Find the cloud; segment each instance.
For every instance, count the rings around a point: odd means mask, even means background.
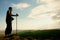
[[[56,1],[60,1],[60,0],[35,0],[37,1],[35,2],[40,4],[42,2],[46,3],[50,3]]]
[[[60,25],[59,21],[60,23],[60,4],[59,6],[60,2],[59,0],[57,1],[58,0],[40,0],[40,3],[42,1],[42,3],[47,3],[45,4],[40,4],[32,9],[29,15],[28,14],[28,18],[31,18],[36,19],[40,21],[40,23],[47,23],[47,25],[45,25],[42,27],[40,25],[41,29],[56,29],[60,28],[59,24]],[[48,25],[49,23],[52,25]],[[42,21],[41,22],[41,20],[42,20]],[[50,23],[50,22],[51,22],[52,23]],[[46,28],[43,28],[44,27]]]
[[[46,4],[42,4],[38,6],[33,8],[28,16],[28,17],[33,18],[40,18],[42,14],[43,15],[47,15],[51,16],[51,17],[56,15],[57,14],[59,9],[60,9],[60,4],[59,6],[60,2],[60,1],[52,0],[40,0],[40,1],[48,3]]]
[[[31,5],[27,3],[19,3],[17,4],[12,4],[12,7],[15,7],[17,9],[24,9],[29,7]]]
[[[60,10],[58,10],[57,14],[53,16],[53,19],[56,20],[60,20]]]
[[[36,0],[36,3],[39,4],[40,4],[40,1],[42,0]]]

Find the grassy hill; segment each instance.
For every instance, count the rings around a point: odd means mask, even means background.
[[[48,38],[55,38],[53,39],[58,38],[60,38],[60,30],[56,29],[52,30],[42,30],[30,31],[26,31],[18,33],[18,35],[22,37],[26,37],[37,38],[39,39],[40,37],[41,39]]]
[[[17,38],[18,35],[18,38],[22,38],[22,39],[26,38],[31,39],[37,39],[42,40],[47,39],[56,40],[60,40],[60,30],[56,29],[52,29],[54,30],[29,30],[21,31],[17,33],[17,36],[12,36],[15,38]],[[1,34],[0,37],[3,37],[5,35]],[[15,34],[15,33],[14,32],[14,34]]]

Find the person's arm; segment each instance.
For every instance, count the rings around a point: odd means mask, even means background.
[[[12,16],[18,16],[18,14],[15,15],[11,14],[9,15]]]
[[[10,11],[10,16],[18,16],[18,14],[14,15],[11,13],[13,11]]]

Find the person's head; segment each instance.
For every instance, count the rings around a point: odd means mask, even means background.
[[[9,10],[12,11],[12,7],[9,7]]]

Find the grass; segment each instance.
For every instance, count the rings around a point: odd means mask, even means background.
[[[60,36],[59,38],[60,34],[60,30],[55,30],[57,29],[53,30],[42,30],[30,31],[31,30],[28,31],[24,31],[17,33],[17,37],[15,34],[12,38],[14,39],[12,40],[16,40],[25,39],[23,40],[27,39],[25,40],[30,39],[36,39],[34,40],[39,39],[40,40],[47,39],[45,40],[50,39],[58,40],[59,39],[60,40]],[[0,38],[1,36],[0,40],[3,40],[1,38],[5,37],[4,36],[4,34],[0,34]]]

